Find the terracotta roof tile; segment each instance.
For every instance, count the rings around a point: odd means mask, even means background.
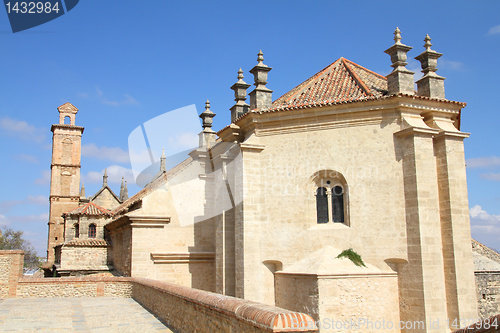
[[[78,207],[70,211],[63,214],[65,216],[79,215],[98,216],[111,216],[111,211],[104,208],[92,202],[90,202],[86,204]]]
[[[92,247],[93,246],[99,247],[100,246],[109,246],[109,244],[106,240],[102,239],[74,239],[64,244],[66,246],[72,246],[77,247],[88,246]]]
[[[296,87],[273,102],[273,108],[290,108],[301,107],[327,103],[338,103],[357,100],[376,99],[381,97],[387,94],[387,79],[383,76],[371,71],[344,58],[340,58]]]

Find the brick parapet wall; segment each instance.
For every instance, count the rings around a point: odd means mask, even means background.
[[[169,325],[180,332],[190,332],[199,331],[202,326],[205,332],[317,332],[313,319],[308,315],[246,300],[186,287],[169,283],[135,277],[132,292],[132,297],[148,309],[153,312]]]
[[[186,287],[175,284],[140,278],[118,277],[72,277],[35,279],[31,278],[21,278],[24,253],[20,251],[0,251],[0,297],[97,297],[108,296],[133,298],[162,320],[167,323],[177,332],[244,332],[317,332],[313,319],[308,315],[246,300]],[[1,292],[6,285],[8,292]]]
[[[16,297],[16,291],[19,278],[23,275],[24,255],[24,251],[18,250],[0,250],[0,298],[12,297]]]

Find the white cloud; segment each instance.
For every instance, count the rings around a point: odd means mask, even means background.
[[[471,226],[472,238],[473,238],[484,244],[497,250],[499,250],[500,238],[500,215],[492,215],[483,210],[481,206],[477,205],[471,208],[470,207]]]
[[[47,213],[43,213],[39,214],[35,214],[16,216],[12,216],[8,218],[14,222],[19,223],[42,222],[47,222],[49,218],[49,214]]]
[[[500,25],[496,25],[498,26],[495,26],[491,28],[490,27],[489,34],[490,35],[500,34]]]
[[[6,226],[10,225],[10,223],[9,219],[5,216],[1,214],[0,215],[0,226]]]
[[[445,69],[457,70],[461,70],[463,69],[465,65],[461,62],[444,59],[441,59],[438,64],[438,67]]]
[[[103,91],[96,87],[97,95],[102,103],[106,105],[114,106],[129,105],[137,105],[141,104],[138,101],[128,94],[123,94],[122,99],[118,100],[110,100],[105,97]]]
[[[466,164],[468,168],[485,168],[496,167],[500,167],[500,157],[496,156],[489,156],[491,157],[487,157],[471,158],[466,160]]]
[[[2,117],[0,120],[0,128],[2,133],[11,137],[14,137],[26,141],[34,142],[39,144],[43,143],[46,137],[45,132],[47,131],[37,128],[32,125],[27,123],[26,121],[13,119],[9,117]]]
[[[90,144],[86,144],[82,145],[81,151],[83,156],[95,158],[101,160],[107,160],[118,163],[129,163],[130,161],[129,155],[127,151],[125,151],[121,148],[117,147],[109,147],[103,146],[99,147],[91,142]]]
[[[38,164],[39,162],[38,158],[32,155],[28,154],[21,153],[13,157],[16,159],[20,161],[24,161],[25,162]]]
[[[51,174],[50,170],[42,170],[41,173],[41,177],[36,179],[35,179],[34,183],[38,185],[49,185],[50,183],[51,178]]]
[[[12,200],[0,202],[0,212],[8,212],[12,207],[22,205],[48,205],[48,197],[41,195],[36,196],[28,195],[27,199],[21,200]]]
[[[133,183],[134,181],[133,173],[131,169],[125,168],[121,166],[116,165],[112,165],[106,169],[108,177],[108,183],[113,183],[120,184],[123,176],[127,182]],[[82,180],[86,183],[102,183],[103,180],[104,170],[100,171],[90,171],[85,175],[82,176]]]
[[[172,137],[168,138],[168,148],[173,148],[176,150],[183,149],[181,150],[188,149],[192,149],[198,146],[199,144],[199,138],[197,133],[189,132],[185,132],[173,138]]]
[[[480,178],[488,180],[496,181],[500,181],[500,173],[495,173],[491,172],[489,173],[484,173],[480,175]]]
[[[48,202],[48,197],[41,195],[36,196],[28,195],[27,202],[32,204],[41,205],[48,205],[49,201]]]

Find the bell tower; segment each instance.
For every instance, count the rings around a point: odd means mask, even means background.
[[[53,132],[51,174],[50,197],[49,196],[50,206],[48,228],[47,262],[54,263],[55,252],[54,247],[64,242],[64,222],[62,214],[79,206],[80,194],[79,188],[80,182],[81,138],[84,128],[75,125],[75,117],[78,109],[69,102],[58,107],[59,115],[59,124],[52,125],[51,130]]]

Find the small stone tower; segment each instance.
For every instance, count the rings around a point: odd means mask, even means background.
[[[413,48],[401,43],[401,32],[399,28],[396,28],[394,35],[395,44],[384,52],[390,55],[393,69],[393,71],[387,76],[388,90],[389,95],[398,94],[405,94],[414,95],[414,73],[406,69],[407,52]]]
[[[55,256],[54,247],[63,243],[64,235],[64,221],[62,217],[63,213],[78,207],[80,199],[80,180],[81,138],[84,128],[75,125],[75,116],[78,111],[78,109],[70,103],[66,103],[58,107],[59,115],[59,124],[52,125],[51,130],[53,133],[50,192],[49,228],[47,254],[47,261],[52,264]]]
[[[258,64],[249,71],[254,75],[254,84],[256,88],[249,94],[250,98],[250,110],[261,109],[266,109],[271,107],[272,103],[272,90],[266,87],[268,74],[272,68],[267,66],[263,63],[264,59],[262,51],[259,51],[257,60]]]

